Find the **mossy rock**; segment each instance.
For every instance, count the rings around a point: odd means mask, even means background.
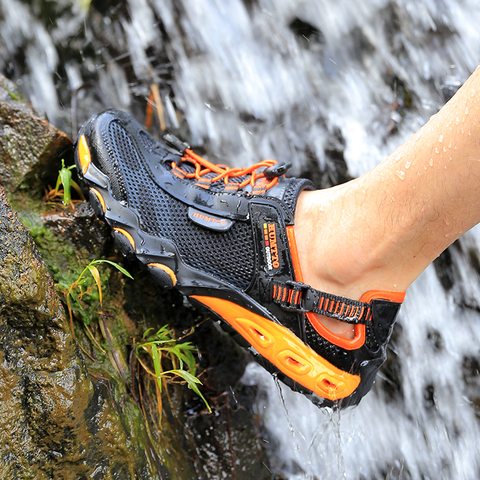
[[[27,187],[37,194],[43,193],[43,189],[46,184],[55,182],[61,163],[61,157],[69,154],[71,146],[71,141],[68,136],[49,123],[46,119],[42,118],[21,96],[17,91],[13,83],[0,75],[0,185],[10,192]]]

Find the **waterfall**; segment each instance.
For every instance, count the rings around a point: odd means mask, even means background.
[[[327,186],[342,176],[358,176],[372,168],[421,127],[452,95],[479,63],[480,3],[476,0],[335,0],[130,0],[101,14],[89,14],[74,0],[57,1],[59,8],[70,8],[69,15],[59,15],[50,26],[40,20],[34,8],[19,0],[0,0],[0,70],[22,85],[36,108],[46,111],[50,119],[69,132],[70,118],[69,97],[93,77],[100,90],[80,90],[77,115],[80,122],[106,105],[140,112],[151,82],[158,83],[166,105],[167,122],[171,127],[183,120],[193,145],[201,147],[212,161],[245,166],[266,158],[293,162],[293,175],[314,171],[319,186]],[[269,448],[278,469],[287,479],[456,479],[474,480],[480,477],[480,229],[476,227],[458,241],[419,277],[408,291],[388,353],[388,360],[371,391],[357,407],[340,413],[320,410],[299,394],[278,386],[273,378],[254,363],[249,366],[242,382],[260,387],[255,406],[268,433]]]

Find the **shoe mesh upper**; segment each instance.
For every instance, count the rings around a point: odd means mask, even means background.
[[[121,161],[114,162],[121,171],[126,186],[128,203],[139,214],[142,230],[149,234],[172,240],[177,246],[184,262],[189,266],[200,269],[224,280],[243,290],[247,289],[252,279],[254,267],[254,246],[253,235],[250,225],[245,222],[234,222],[230,230],[224,233],[206,230],[192,223],[188,218],[188,206],[170,196],[154,183],[143,166],[138,152],[122,127],[116,122],[111,122],[104,135],[104,141],[114,152],[115,157]]]

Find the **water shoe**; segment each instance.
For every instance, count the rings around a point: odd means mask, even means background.
[[[284,177],[289,165],[268,160],[244,169],[211,163],[193,152],[188,145],[168,133],[161,142],[152,136],[128,113],[111,110],[92,117],[81,129],[75,146],[75,161],[90,201],[97,215],[110,226],[117,245],[123,254],[135,257],[146,266],[158,283],[165,288],[175,288],[196,305],[206,309],[231,327],[237,340],[252,351],[259,362],[293,389],[302,392],[318,405],[344,407],[357,404],[372,386],[376,373],[386,358],[386,348],[404,293],[369,291],[358,301],[319,291],[303,283],[294,237],[294,215],[297,197],[302,190],[314,188],[308,180]],[[334,334],[318,320],[317,313],[354,324],[354,339],[348,339]]]

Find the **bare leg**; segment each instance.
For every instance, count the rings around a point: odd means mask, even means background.
[[[480,221],[480,101],[480,68],[477,69],[452,99],[411,138],[372,171],[348,183],[329,189],[302,193],[298,202],[295,221],[295,231],[301,266],[305,282],[320,290],[357,299],[367,290],[405,291],[423,270],[454,241]],[[351,326],[342,322],[321,317],[326,326],[337,333],[350,337],[353,333]]]

